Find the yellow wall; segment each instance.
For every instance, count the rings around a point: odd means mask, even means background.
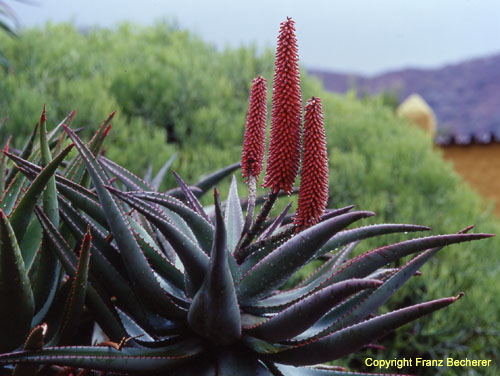
[[[454,165],[455,170],[471,185],[471,187],[487,198],[496,200],[496,211],[500,216],[500,144],[492,143],[492,144],[479,145],[477,144],[460,146],[454,145],[441,147],[445,159],[451,161]]]

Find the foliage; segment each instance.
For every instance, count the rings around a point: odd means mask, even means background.
[[[161,23],[154,28],[136,29],[124,24],[115,32],[96,28],[82,34],[69,25],[47,25],[45,30],[32,29],[23,31],[17,43],[2,37],[1,42],[13,68],[2,76],[0,82],[0,117],[10,117],[2,132],[4,137],[15,132],[19,139],[27,137],[36,119],[30,119],[25,115],[36,113],[44,103],[50,108],[49,123],[54,124],[72,108],[77,108],[82,115],[76,118],[75,127],[97,124],[106,116],[110,108],[117,109],[119,123],[128,124],[139,118],[146,124],[164,130],[162,138],[171,143],[195,145],[202,142],[221,147],[230,141],[234,144],[239,142],[246,109],[244,105],[252,78],[259,72],[269,72],[272,66],[268,53],[258,58],[255,49],[228,50],[220,53],[196,37],[169,24]],[[134,171],[142,173],[148,166],[137,162],[129,167]]]

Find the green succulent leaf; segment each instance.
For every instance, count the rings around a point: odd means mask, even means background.
[[[246,258],[242,263],[240,267],[243,274],[247,273],[251,269],[256,265],[264,258],[276,249],[276,248],[284,243],[292,237],[295,233],[292,233],[277,241],[272,238],[273,237],[254,242],[249,246],[244,248],[239,255],[243,256],[249,254]]]
[[[45,342],[45,338],[47,333],[48,328],[47,324],[41,324],[32,329],[26,339],[23,346],[23,350],[37,350],[42,348]]]
[[[65,199],[60,200],[61,217],[77,240],[83,240],[87,226],[91,228],[92,240],[91,273],[111,294],[117,298],[117,304],[133,314],[137,319],[141,325],[150,328],[155,325],[152,315],[147,314],[144,307],[137,299],[123,273],[125,268],[118,252],[113,243],[107,241],[103,233],[90,221],[88,221],[69,205]],[[141,247],[154,268],[163,272],[164,276],[168,276],[170,281],[180,283],[180,289],[183,285],[183,275],[169,263],[162,259],[159,267],[156,258],[152,258],[149,250],[140,243]],[[155,253],[154,255],[161,258],[161,255]]]
[[[57,135],[61,133],[61,129],[65,126],[70,126],[72,120],[74,119],[76,112],[77,111],[73,110],[58,124],[49,132],[48,131],[47,140],[48,144],[51,145],[55,142],[57,142]]]
[[[106,270],[109,264],[113,265],[113,268],[125,275],[124,271],[125,267],[122,260],[118,249],[114,243],[106,239],[106,234],[102,232],[98,226],[89,218],[78,212],[67,200],[62,197],[59,197],[59,205],[61,217],[69,230],[78,241],[82,241],[83,238],[88,227],[92,228],[91,229],[93,241],[93,249],[91,259],[93,264],[101,264],[105,265],[102,269],[102,271]],[[96,265],[92,265],[91,269]]]
[[[75,115],[75,111],[73,111],[65,117],[62,121],[47,134],[47,141],[50,150],[55,150],[60,149],[62,140],[61,132],[60,131],[64,125],[69,125],[74,117]],[[30,161],[39,161],[41,157],[41,147],[40,143],[35,143],[33,151],[29,158]],[[60,154],[59,150],[56,154]],[[63,163],[60,164],[63,165]]]
[[[114,175],[130,190],[137,191],[135,190],[148,191],[154,191],[154,188],[148,183],[134,174],[123,167],[112,161],[108,159],[103,156],[99,156],[98,161],[110,172]]]
[[[183,233],[193,242],[198,245],[197,237],[196,237],[191,228],[181,216],[175,212],[169,209],[164,207],[160,207],[155,204],[152,205],[161,210],[167,218]],[[151,228],[151,225],[149,221],[145,220],[145,224]],[[150,233],[153,233],[152,229]]]
[[[25,267],[17,241],[8,219],[0,208],[0,305],[2,308],[0,310],[0,352],[4,352],[12,350],[21,345],[29,332],[34,310],[34,301],[29,279],[26,273]]]
[[[139,244],[143,250],[151,265],[155,271],[179,289],[184,289],[184,277],[183,273],[176,268],[157,248],[154,244],[149,243],[144,239],[137,234],[136,233],[136,238]]]
[[[378,267],[382,267],[388,262],[396,260],[404,256],[395,257],[394,259],[383,258],[386,262],[379,262],[376,267],[372,267],[366,272],[359,273],[354,275],[350,274],[346,276],[339,275],[343,269],[339,273],[338,269],[350,251],[357,243],[351,243],[343,252],[337,260],[333,262],[333,266],[329,268],[321,267],[300,285],[289,291],[284,291],[255,303],[252,306],[252,312],[258,313],[261,312],[274,312],[307,295],[316,290],[329,284],[345,280],[351,278],[358,278],[365,277],[376,271]],[[399,226],[403,226],[401,229],[409,225],[388,225],[387,227],[383,225],[367,226],[367,229],[362,228],[365,235],[373,231],[377,232],[382,229],[385,231],[391,228],[395,229]],[[472,240],[492,236],[487,234],[471,234],[480,236],[476,237],[455,239],[456,242]],[[358,230],[358,229],[344,231],[336,235],[332,239],[338,236],[336,242],[346,234],[350,237],[349,232]],[[438,237],[421,238],[432,241],[442,242],[443,240]],[[419,249],[413,251],[415,252],[428,248],[424,245]],[[362,255],[350,262],[353,262],[357,260],[362,264],[359,259]],[[418,242],[410,241],[419,245],[419,239],[413,239]],[[391,252],[383,253],[388,258]],[[398,244],[387,247],[394,249]],[[346,269],[346,266],[341,267]],[[383,226],[382,228],[377,226]],[[379,249],[385,249],[385,247]]]
[[[374,274],[379,274],[385,281],[383,285],[377,289],[361,293],[335,308],[319,321],[312,329],[309,333],[303,333],[300,339],[310,341],[311,339],[320,337],[346,326],[360,321],[373,312],[393,295],[396,290],[400,287],[427,261],[434,255],[442,249],[442,246],[437,248],[429,249],[413,259],[400,269],[393,270],[393,269],[384,270],[380,269],[376,272],[371,274],[372,278]],[[457,233],[462,234],[467,232],[472,228],[467,228]]]
[[[259,236],[258,241],[261,240],[268,238],[273,235],[277,228],[281,226],[285,218],[293,203],[291,201],[283,210],[278,217],[276,217],[274,221],[268,226],[264,232]]]
[[[198,181],[195,186],[201,189],[202,193],[197,195],[197,197],[200,197],[207,192],[212,188],[220,181],[224,178],[228,176],[236,170],[241,166],[240,162],[236,162],[238,163],[233,164],[214,172]]]
[[[14,364],[23,363],[50,364],[80,368],[98,369],[113,372],[139,372],[147,374],[155,372],[172,370],[199,354],[204,348],[198,340],[187,340],[180,343],[163,348],[153,349],[125,348],[118,350],[108,346],[70,347],[59,347],[47,348],[36,351],[21,351],[0,355],[0,364]]]
[[[330,367],[326,366],[310,367],[296,367],[276,364],[276,368],[281,372],[283,376],[376,376],[411,376],[406,374],[398,374],[390,373],[392,374],[379,373],[375,374],[373,373],[353,372],[340,369],[343,367]]]
[[[263,358],[279,363],[297,366],[312,365],[334,360],[347,355],[355,351],[397,328],[423,316],[445,307],[454,302],[462,296],[440,299],[415,305],[385,314],[352,326],[343,329],[309,343],[300,345],[293,347],[275,346],[273,350],[262,354]]]
[[[322,215],[321,220],[323,221],[334,217],[339,215],[344,214],[352,210],[355,206],[356,205],[348,205],[348,206],[340,208],[334,209],[327,209],[325,213],[325,214]]]
[[[77,155],[71,162],[65,171],[64,175],[69,178],[73,181],[87,187],[88,179],[88,173],[86,170],[84,162],[80,155]],[[109,131],[111,125],[110,123],[114,116],[117,111],[113,111],[100,125],[92,137],[89,143],[88,142],[88,147],[92,152],[96,157],[102,148],[103,142],[107,135]]]
[[[186,197],[185,196],[181,188],[179,187],[175,187],[164,192],[164,194],[165,194],[178,199],[181,200]],[[199,188],[195,186],[191,185],[190,187],[189,185],[189,190],[198,197],[204,192]]]
[[[416,252],[435,247],[441,247],[452,244],[487,238],[493,236],[492,234],[463,234],[441,235],[427,237],[414,239],[379,248],[365,253],[355,258],[343,266],[327,283],[332,283],[350,278],[356,278],[363,277],[371,273],[389,263]]]
[[[231,273],[233,280],[236,285],[241,280],[243,275],[241,269],[232,253],[227,251],[227,255],[228,263]]]
[[[34,327],[29,334],[24,344],[23,349],[26,350],[37,350],[41,349],[45,342],[45,338],[47,333],[48,327],[46,323]],[[29,376],[38,375],[39,365],[33,364],[17,364],[11,376]]]
[[[336,233],[357,220],[374,215],[372,212],[360,211],[341,215],[320,223],[298,234],[261,260],[251,269],[247,272],[238,285],[238,295],[241,301],[247,304],[251,303],[262,297],[269,295],[272,291],[280,287],[288,278],[309,261],[315,257],[317,251],[325,244],[328,239]]]
[[[243,230],[244,220],[240,202],[238,194],[237,185],[236,179],[234,175],[233,176],[228,195],[227,202],[225,210],[225,225],[227,232],[227,243],[230,251],[233,253],[240,238]]]
[[[353,311],[373,293],[374,289],[367,289],[351,297],[339,304],[308,329],[293,339],[298,343],[310,341],[324,336],[332,332],[331,328],[346,315]]]
[[[132,192],[127,192],[127,194],[146,201],[158,204],[172,211],[177,214],[188,224],[200,246],[204,250],[207,255],[209,255],[212,247],[214,232],[214,226],[203,217],[180,201],[166,194],[153,192],[145,192],[136,191]]]
[[[20,157],[22,159],[28,159],[32,153],[33,149],[34,142],[38,133],[37,131],[38,129],[38,122],[35,126],[33,131],[27,141],[21,152]],[[15,167],[11,168],[6,178],[5,183],[6,186],[9,186],[15,176],[18,172],[18,169],[14,166]]]
[[[192,241],[177,228],[165,215],[152,205],[126,194],[111,187],[106,187],[110,192],[140,212],[150,220],[162,233],[173,247],[180,259],[189,277],[194,284],[195,291],[200,287],[207,270],[209,261],[208,256]]]
[[[37,138],[39,124],[37,123],[34,128],[34,129],[26,143],[20,155],[21,160],[25,160],[29,158],[31,161],[36,160],[40,158],[40,145],[34,143]],[[48,134],[47,141],[49,143],[53,141],[57,133],[60,129],[64,123],[70,123],[74,116],[74,111],[67,116]],[[15,176],[18,176],[18,169],[15,164],[11,169],[7,178],[6,184],[10,186],[13,182]],[[11,211],[4,208],[4,212],[9,215]]]
[[[165,163],[158,172],[156,176],[152,180],[151,184],[155,191],[158,191],[162,182],[163,182],[165,176],[168,171],[177,157],[178,153],[174,153]]]
[[[39,222],[36,218],[33,218],[27,228],[25,235],[19,245],[21,250],[26,269],[30,275],[31,271],[34,267],[34,262],[40,247],[43,232]]]
[[[185,315],[185,311],[181,309],[172,301],[161,287],[143,252],[140,248],[120,208],[104,185],[108,180],[106,174],[93,155],[86,146],[74,132],[67,127],[63,127],[75,144],[86,165],[95,187],[100,201],[103,208],[110,228],[114,238],[119,248],[129,275],[133,281],[133,285],[139,295],[147,306],[153,310],[164,314],[168,317],[174,319],[182,319]]]
[[[125,337],[125,332],[120,323],[115,310],[109,303],[109,299],[103,298],[104,294],[102,288],[92,285],[96,282],[93,282],[87,286],[87,302],[91,310],[95,313],[97,321],[101,327],[105,329],[109,336],[115,339]],[[67,274],[72,278],[76,276],[78,261],[73,251],[62,236],[57,230],[39,207],[35,207],[35,214],[40,222],[44,231],[49,237],[53,245],[53,249],[56,253]]]
[[[174,176],[185,197],[186,202],[188,206],[208,221],[209,219],[203,207],[194,193],[190,189],[189,187],[177,173],[173,171]]]
[[[329,260],[319,267],[297,286],[299,288],[303,287],[307,285],[311,286],[313,283],[318,286],[322,282],[326,280],[337,271],[342,264],[346,261],[348,257],[358,245],[359,245],[360,241],[356,241],[351,243],[344,247],[335,254]]]
[[[74,185],[69,184],[62,178],[57,180],[57,188],[74,206],[76,208],[80,209],[96,222],[104,228],[109,229],[109,225],[101,205],[94,194],[81,186],[73,184]]]
[[[351,279],[351,280],[340,282],[320,290],[304,299],[299,301],[250,331],[249,334],[271,342],[280,342],[294,337],[306,330],[324,315],[334,306],[350,295],[364,289],[377,287],[381,285],[382,281],[371,279]]]
[[[10,216],[10,222],[18,240],[18,241],[22,240],[24,234],[28,226],[38,198],[58,167],[74,145],[71,144],[58,154],[40,173],[30,186],[28,190],[24,195],[13,211]],[[12,155],[6,154],[10,157]]]
[[[7,158],[5,154],[2,154],[0,158],[0,192],[4,192],[7,184],[6,182],[7,164]],[[9,138],[6,143],[5,147],[4,148],[5,151],[8,151],[11,138]]]
[[[26,187],[28,183],[27,179],[19,174],[17,174],[10,183],[6,190],[4,192],[1,201],[1,207],[5,214],[9,216],[16,204],[20,200],[22,196],[22,192],[26,190]],[[18,169],[15,164],[13,169]]]
[[[377,236],[395,233],[402,233],[422,231],[427,231],[431,228],[425,226],[406,224],[379,224],[373,225],[365,226],[340,232],[332,237],[322,248],[318,255],[325,254],[340,247],[355,241],[359,241],[365,239]]]
[[[147,342],[154,342],[154,338],[149,335],[144,329],[129,316],[121,310],[117,310],[122,323],[126,331],[128,336],[133,337],[141,338],[142,341]]]
[[[55,340],[53,341],[62,345],[70,343],[72,338],[76,331],[80,321],[84,306],[87,292],[87,286],[89,267],[91,243],[92,237],[90,233],[90,229],[88,229],[82,241],[80,249],[80,254],[76,271],[71,287],[70,293],[64,310],[63,319]]]
[[[409,279],[433,256],[442,249],[442,247],[430,249],[417,256],[397,271],[389,278],[354,310],[337,322],[335,324],[329,331],[334,331],[346,326],[352,325],[363,320],[378,309],[383,304]]]
[[[40,322],[47,312],[54,298],[56,292],[61,266],[56,255],[55,255],[50,246],[50,241],[43,235],[39,259],[36,271],[36,277],[32,282],[32,286],[35,303],[35,322]],[[59,226],[59,218],[57,194],[54,173],[48,180],[42,195],[43,209],[47,216],[57,229]],[[41,162],[43,169],[52,161],[52,157],[48,143],[47,136],[45,116],[45,105],[44,107],[40,122],[40,140]]]
[[[180,306],[186,309],[190,306],[184,291],[183,286],[178,287],[168,278],[168,274],[172,274],[172,270],[177,274],[179,271],[152,245],[139,235],[135,233],[134,234],[138,243],[145,252],[144,252],[146,256],[151,255],[156,264],[163,264],[158,268],[160,273],[155,273],[161,286],[173,301]],[[167,278],[163,277],[161,273],[167,274]]]
[[[107,228],[108,224],[105,216],[96,194],[90,191],[86,188],[57,174],[56,175],[56,185],[59,192],[69,199],[75,207],[84,211],[102,226]],[[40,167],[13,155],[12,158],[18,165],[19,170],[30,179],[34,180],[41,170]]]
[[[251,311],[258,314],[279,312],[314,292],[320,287],[322,282],[330,277],[337,270],[335,266],[340,264],[343,257],[352,251],[358,243],[356,242],[350,244],[343,249],[337,257],[334,257],[320,267],[308,278],[307,283],[301,284],[289,290],[281,290],[277,293],[269,297],[253,303],[251,307],[248,307]]]
[[[214,193],[215,199],[216,217],[215,234],[209,267],[201,286],[194,297],[189,310],[188,319],[191,328],[199,334],[221,344],[230,344],[239,340],[241,336],[241,317],[232,277],[227,258],[227,246],[226,231],[220,205],[220,200],[216,189]]]

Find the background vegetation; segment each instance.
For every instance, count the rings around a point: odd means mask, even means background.
[[[148,29],[124,24],[115,30],[94,29],[82,32],[69,25],[48,25],[43,29],[30,29],[21,32],[18,40],[0,34],[0,46],[10,65],[9,69],[0,73],[0,120],[8,117],[0,132],[4,144],[8,135],[13,134],[12,146],[20,147],[40,115],[43,104],[47,105],[49,123],[53,126],[72,110],[78,110],[73,128],[85,127],[84,132],[90,134],[111,111],[117,109],[106,154],[142,176],[151,164],[155,173],[174,152],[180,152],[173,166],[187,182],[193,182],[201,175],[239,160],[251,79],[262,74],[272,87],[273,51],[258,52],[252,47],[219,51],[196,36],[167,23],[160,23]],[[355,203],[360,208],[378,212],[372,223],[391,222],[417,223],[431,226],[434,234],[457,231],[470,224],[476,224],[478,231],[498,233],[500,227],[489,206],[477,195],[469,190],[440,155],[426,135],[395,117],[383,97],[356,99],[354,94],[339,96],[325,92],[319,83],[302,72],[303,100],[315,95],[322,98],[326,122],[331,171],[331,208]],[[450,248],[422,269],[423,277],[417,277],[389,303],[394,309],[404,300],[428,300],[465,291],[466,295],[460,302],[394,334],[381,342],[388,350],[374,354],[381,359],[419,356],[434,359],[444,357],[490,359],[496,364],[500,358],[500,303],[500,285],[497,281],[500,269],[499,240],[493,239]],[[466,374],[465,370],[427,369],[412,371],[432,375],[439,373]],[[498,374],[494,368],[471,370],[467,374]],[[343,363],[358,366],[365,357],[364,353]],[[367,242],[359,246],[359,252],[380,245]],[[174,185],[174,179],[169,176],[164,187]]]

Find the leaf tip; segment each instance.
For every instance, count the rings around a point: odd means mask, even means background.
[[[457,296],[453,298],[453,302],[454,302],[462,298],[465,294],[464,292],[460,292]]]
[[[105,129],[103,132],[102,137],[100,138],[104,139],[109,133],[112,127],[112,126],[110,123]]]
[[[42,113],[40,119],[40,123],[42,123],[46,122],[46,106],[44,103]]]
[[[10,136],[9,136],[5,144],[4,148],[4,152],[8,152],[9,150],[10,143],[12,139],[12,135]]]
[[[220,210],[221,203],[220,202],[220,196],[218,191],[216,187],[214,187],[214,199],[216,207]]]
[[[87,229],[85,234],[85,238],[87,238],[87,236],[90,240],[92,239],[91,232],[91,228],[90,224],[87,224]]]
[[[458,234],[464,234],[468,232],[474,228],[475,227],[474,223],[473,225],[470,225],[463,229],[458,232]]]

